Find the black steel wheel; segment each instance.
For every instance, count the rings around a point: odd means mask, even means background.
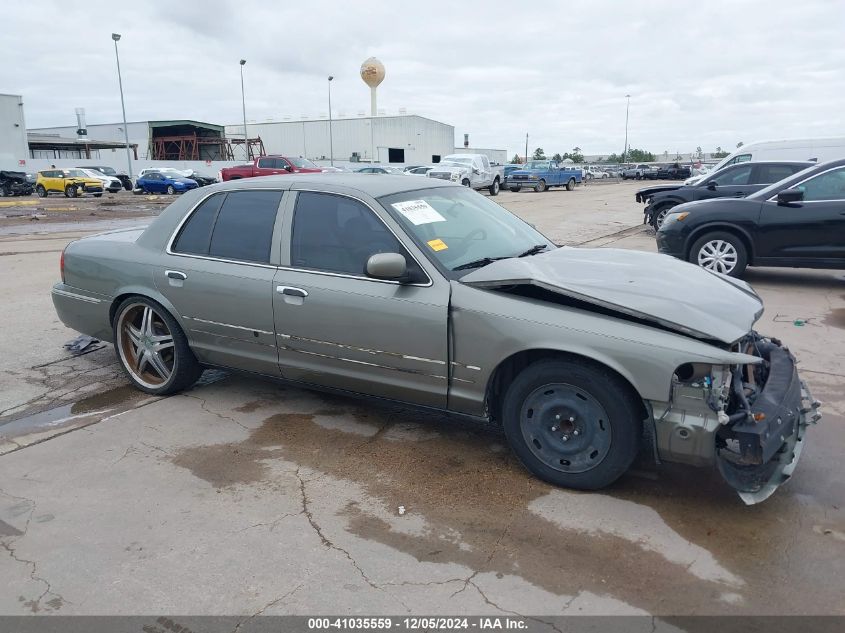
[[[502,423],[510,445],[524,466],[539,478],[556,485],[581,489],[597,489],[609,485],[627,470],[639,450],[642,420],[642,407],[628,384],[606,368],[588,361],[548,359],[534,363],[520,373],[507,389],[502,408]]]

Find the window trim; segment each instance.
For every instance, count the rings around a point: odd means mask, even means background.
[[[427,279],[427,283],[412,283],[402,284],[398,281],[378,279],[362,275],[356,275],[282,265],[277,268],[281,270],[360,280],[372,282],[415,287],[428,287],[433,286],[433,281],[430,275],[417,258],[403,242],[397,233],[388,225],[377,211],[365,199],[346,193],[313,189],[290,189],[291,193],[296,193],[297,197],[291,206],[288,236],[288,241],[292,243],[293,233],[293,223],[295,219],[296,207],[299,193],[316,193],[344,197],[359,202],[369,209],[375,216],[395,238],[399,244],[414,261]]]
[[[171,235],[165,247],[165,253],[174,256],[237,264],[265,268],[276,269],[280,268],[275,264],[225,258],[177,252],[173,250],[173,246],[182,228],[204,202],[212,196],[220,194],[225,195],[229,193],[241,191],[276,191],[282,193],[280,204],[276,212],[276,224],[280,217],[280,211],[283,207],[286,195],[289,190],[276,187],[253,187],[241,189],[229,189],[210,192],[195,203],[180,221]],[[277,232],[274,222],[274,234]]]
[[[795,188],[814,178],[818,177],[835,170],[845,169],[845,165],[838,165],[810,175],[798,182],[793,184],[788,187],[781,189],[765,201],[770,202],[777,202],[777,197],[781,191]],[[845,202],[845,198],[839,198],[841,199],[818,200],[802,200],[800,204],[807,204],[815,202]]]

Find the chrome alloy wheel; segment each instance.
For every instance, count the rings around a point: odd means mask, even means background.
[[[146,387],[154,389],[168,382],[174,371],[176,362],[173,336],[163,318],[150,306],[143,303],[135,303],[126,307],[120,315],[117,325],[118,333],[118,350],[120,358],[126,368],[138,382]]]
[[[535,456],[548,467],[567,473],[583,473],[599,465],[607,455],[611,447],[612,435],[608,415],[603,407],[592,395],[573,385],[562,383],[545,384],[532,391],[524,401],[520,415],[522,433],[528,447]]]
[[[736,266],[738,261],[738,254],[735,247],[731,243],[719,239],[715,239],[707,242],[701,246],[697,255],[697,263],[702,267],[721,274],[730,274]]]

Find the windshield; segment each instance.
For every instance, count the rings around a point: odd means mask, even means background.
[[[299,157],[286,159],[291,163],[298,168],[303,168],[318,169],[317,165],[310,161],[310,160]]]
[[[501,258],[517,256],[539,245],[554,248],[553,243],[535,229],[502,207],[476,192],[460,187],[443,187],[405,192],[381,198],[380,202],[414,240],[431,258],[447,276],[456,278],[466,273],[455,268],[487,258]]]
[[[448,156],[440,162],[443,164],[449,165],[449,164],[465,166],[472,166],[472,159],[456,156]]]
[[[80,169],[71,169],[65,171],[65,177],[88,178],[89,176],[87,173]]]
[[[116,175],[117,171],[113,168],[104,166],[102,167],[97,167],[96,170],[99,171],[104,174],[112,176],[112,175]]]
[[[549,161],[529,161],[521,168],[528,170],[544,170],[549,168]]]

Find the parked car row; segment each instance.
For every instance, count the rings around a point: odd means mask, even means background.
[[[713,272],[734,277],[740,277],[748,266],[766,266],[845,269],[845,159],[819,164],[805,161],[755,162],[735,163],[708,176],[700,184],[661,191],[659,187],[642,190],[636,194],[638,201],[646,202],[646,221],[657,227],[656,238],[659,252],[696,264]]]

